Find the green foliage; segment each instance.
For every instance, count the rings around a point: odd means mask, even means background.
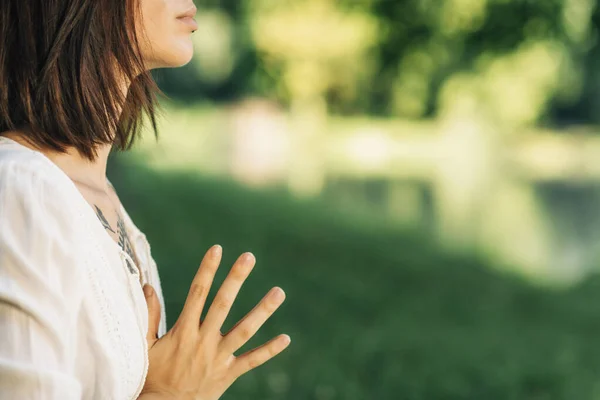
[[[418,118],[433,116],[442,108],[453,107],[439,100],[444,88],[457,77],[469,77],[467,85],[473,92],[486,91],[497,82],[497,77],[489,78],[489,60],[509,63],[523,51],[542,46],[548,47],[548,57],[528,58],[525,73],[520,75],[521,68],[505,72],[501,78],[517,88],[517,92],[496,94],[497,103],[488,104],[491,111],[513,102],[516,95],[532,109],[525,115],[509,113],[499,115],[502,121],[520,124],[542,120],[596,122],[600,84],[600,42],[596,39],[600,22],[598,0],[397,0],[335,1],[331,0],[241,1],[213,0],[199,4],[201,29],[195,34],[197,59],[186,68],[158,72],[163,89],[172,96],[193,99],[231,100],[244,95],[262,95],[288,104],[324,101],[330,111],[341,114],[357,113]],[[549,62],[552,70],[544,82],[529,82],[529,72],[545,68]],[[489,98],[484,95],[476,100],[485,104]]]
[[[154,173],[122,158],[108,172],[133,220],[147,234],[160,270],[167,306],[168,325],[172,325],[179,314],[193,276],[205,251],[216,242],[224,247],[224,257],[208,305],[235,259],[245,250],[256,254],[257,266],[242,289],[223,333],[247,313],[273,285],[281,286],[287,293],[286,302],[241,351],[246,351],[281,333],[288,333],[293,341],[284,353],[237,381],[223,399],[305,400],[309,399],[378,400],[407,399],[422,400],[476,400],[537,399],[592,400],[598,398],[600,377],[600,282],[597,277],[568,292],[536,287],[514,277],[494,271],[475,257],[446,254],[419,233],[399,231],[382,220],[343,216],[326,203],[298,201],[277,190],[258,192],[240,188],[232,182],[215,181],[189,173]]]

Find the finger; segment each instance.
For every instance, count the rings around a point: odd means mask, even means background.
[[[243,283],[252,269],[255,263],[255,259],[252,253],[248,252],[241,255],[234,264],[216,295],[208,311],[205,319],[200,329],[205,333],[211,334],[217,332],[220,334],[220,330],[228,314]]]
[[[206,253],[196,274],[192,282],[182,311],[177,321],[178,325],[185,329],[190,329],[197,330],[200,319],[208,294],[221,260],[222,252],[221,246],[215,245]]]
[[[280,287],[275,287],[263,298],[257,306],[256,306],[226,334],[219,347],[227,354],[232,354],[244,345],[249,339],[253,337],[260,328],[285,300],[285,293]]]
[[[144,284],[143,290],[147,305],[148,309],[148,321],[147,340],[151,343],[157,340],[158,336],[158,332],[161,315],[161,309],[158,297],[155,292],[152,286],[148,284]]]
[[[232,372],[236,380],[240,376],[257,367],[274,357],[287,348],[291,341],[290,336],[283,334],[272,339],[268,342],[259,347],[252,350],[244,354],[237,358],[232,367]]]

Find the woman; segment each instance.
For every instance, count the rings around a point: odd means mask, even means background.
[[[241,286],[256,262],[252,254],[247,252],[236,261],[202,322],[200,317],[221,256],[221,246],[214,245],[203,258],[179,318],[168,333],[159,276],[144,234],[133,224],[106,177],[106,162],[111,148],[128,149],[138,134],[143,111],[148,113],[156,134],[155,109],[157,89],[149,73],[152,68],[182,66],[192,58],[191,33],[197,28],[193,19],[196,9],[190,0],[1,0],[0,9],[0,253],[0,399],[217,399],[238,377],[278,354],[289,344],[289,337],[282,334],[260,347],[236,357],[232,354],[247,342],[284,300],[284,292],[276,286],[252,311],[225,335],[219,331]]]

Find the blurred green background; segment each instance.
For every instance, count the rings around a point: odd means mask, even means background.
[[[248,350],[283,332],[292,336],[290,347],[274,359],[239,379],[222,399],[309,400],[466,399],[600,399],[600,17],[599,0],[221,0],[197,1],[199,30],[194,34],[195,58],[183,68],[154,71],[165,94],[158,143],[149,129],[131,152],[113,156],[108,172],[133,220],[146,233],[161,273],[169,327],[177,319],[193,276],[205,251],[216,242],[224,247],[224,257],[210,301],[235,259],[245,250],[255,253],[257,266],[245,284],[223,331],[232,327],[276,284],[286,290],[287,300],[241,352]]]

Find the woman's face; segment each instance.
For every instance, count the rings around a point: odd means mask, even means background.
[[[193,46],[190,34],[197,29],[193,16],[197,12],[192,0],[138,0],[140,4],[140,14],[141,20],[136,21],[136,33],[139,40],[142,56],[148,69],[171,67],[177,67],[187,64],[193,56]]]

